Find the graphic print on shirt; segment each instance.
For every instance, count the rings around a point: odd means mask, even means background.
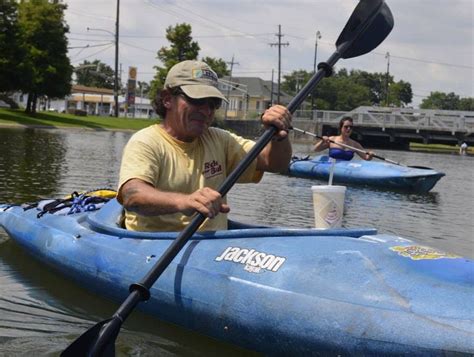
[[[203,176],[207,179],[219,175],[221,175],[223,170],[221,165],[218,161],[214,160],[210,161],[212,162],[208,162],[204,163],[204,167]]]

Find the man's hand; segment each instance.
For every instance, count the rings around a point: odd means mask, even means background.
[[[207,217],[212,219],[220,213],[227,213],[231,210],[228,205],[222,202],[222,198],[219,192],[207,187],[198,190],[189,195],[186,195],[184,201],[183,199],[184,206],[181,210],[182,213],[188,216],[192,215],[196,211]]]
[[[288,136],[288,132],[291,125],[292,115],[287,109],[287,108],[281,105],[274,105],[268,109],[264,112],[261,118],[263,126],[268,129],[271,125],[277,128],[277,132],[275,135],[276,138],[283,140]]]

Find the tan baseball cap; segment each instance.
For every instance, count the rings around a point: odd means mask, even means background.
[[[185,94],[190,97],[196,99],[214,97],[221,99],[227,102],[226,98],[218,88],[218,75],[205,63],[200,61],[190,60],[185,60],[173,66],[168,73],[165,82],[165,87],[168,88],[180,87]]]

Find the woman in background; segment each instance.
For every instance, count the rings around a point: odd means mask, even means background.
[[[353,159],[354,151],[346,148],[338,143],[353,147],[361,150],[366,151],[358,142],[350,138],[353,131],[353,118],[346,116],[341,119],[339,123],[339,136],[323,136],[321,140],[316,143],[313,150],[317,152],[329,149],[329,156],[335,159],[348,161]],[[356,152],[363,160],[371,160],[374,154],[372,151],[362,153],[356,150]]]

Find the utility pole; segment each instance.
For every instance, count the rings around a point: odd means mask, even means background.
[[[316,33],[315,48],[314,55],[313,74],[315,74],[317,69],[317,53],[318,39],[322,38],[321,37],[321,34],[319,30]],[[313,92],[311,95],[311,110],[313,111],[315,110],[314,99],[314,90],[313,88]]]
[[[119,18],[120,0],[117,0],[116,17],[115,40],[115,68],[114,89],[114,93],[115,111],[114,113],[116,118],[119,116],[119,108],[118,93],[119,87],[118,74],[119,52]]]
[[[386,80],[386,105],[388,108],[389,104],[389,74],[390,58],[390,54],[388,51],[385,56],[386,60],[387,58],[387,63]]]
[[[274,69],[272,69],[271,85],[271,89],[270,106],[274,105],[273,104],[274,97],[273,99],[274,93]]]
[[[281,74],[281,47],[284,46],[289,46],[289,42],[283,43],[282,44],[281,39],[284,35],[281,34],[281,25],[279,25],[279,30],[278,34],[274,34],[278,37],[278,43],[271,43],[270,46],[278,46],[278,89],[277,100],[277,104],[280,104],[280,94]]]
[[[229,81],[227,91],[227,98],[229,102],[227,103],[226,104],[225,114],[224,119],[227,120],[228,109],[230,105],[230,92],[232,84],[232,73],[234,64],[240,65],[239,64],[239,63],[234,62],[234,56],[233,54],[231,61],[225,63],[230,64],[230,68]]]

